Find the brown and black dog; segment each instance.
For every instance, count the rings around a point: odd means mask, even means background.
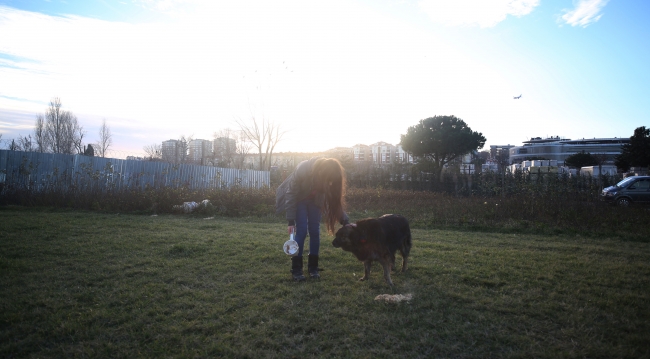
[[[369,279],[372,261],[378,261],[383,267],[385,280],[388,285],[393,285],[389,272],[395,267],[395,253],[399,250],[402,256],[402,272],[407,271],[407,262],[412,244],[410,229],[407,219],[400,215],[387,214],[378,218],[363,219],[351,225],[344,226],[336,232],[336,236],[332,243],[335,248],[341,248],[346,251],[352,252],[360,261],[364,262],[365,273],[361,281]]]

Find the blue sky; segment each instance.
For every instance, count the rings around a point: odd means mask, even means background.
[[[141,155],[143,146],[184,135],[211,140],[213,133],[253,116],[274,121],[288,131],[277,151],[319,151],[334,147],[381,141],[397,144],[402,133],[422,119],[436,115],[457,115],[487,138],[486,145],[519,144],[531,137],[558,136],[570,138],[629,137],[638,126],[650,126],[650,22],[650,2],[639,0],[428,0],[410,1],[384,0],[312,1],[94,0],[0,1],[0,131],[3,141],[31,133],[36,114],[44,112],[51,97],[60,97],[65,108],[75,113],[92,143],[104,118],[113,131],[115,156]]]

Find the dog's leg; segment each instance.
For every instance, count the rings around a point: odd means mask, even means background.
[[[384,259],[380,261],[384,271],[384,278],[386,282],[389,286],[393,286],[393,283],[390,276],[391,268],[391,263],[389,262]]]
[[[408,256],[405,256],[403,253],[402,255],[402,267],[401,272],[405,272],[407,269]]]
[[[372,260],[367,260],[365,261],[364,262],[364,275],[361,279],[360,277],[360,281],[363,281],[369,279],[369,278],[371,267]]]
[[[406,229],[406,233],[407,233],[403,241],[402,246],[401,252],[403,261],[402,262],[402,269],[401,271],[403,272],[407,270],[407,265],[408,259],[412,245],[412,237],[410,231],[410,229],[407,223]]]

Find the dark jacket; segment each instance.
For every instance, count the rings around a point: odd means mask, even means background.
[[[290,224],[296,219],[297,202],[307,197],[312,193],[313,179],[313,164],[321,157],[315,157],[299,163],[294,172],[289,175],[278,188],[276,192],[276,214],[286,211],[286,218]],[[314,203],[322,209],[325,204],[325,197],[324,193],[316,193],[314,199]],[[349,222],[347,214],[343,211],[343,216],[339,220],[341,224]]]

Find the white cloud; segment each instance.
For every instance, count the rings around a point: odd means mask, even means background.
[[[421,0],[419,3],[420,8],[434,21],[449,26],[457,26],[461,25],[478,26],[483,28],[492,27],[505,20],[508,15],[519,17],[529,14],[535,7],[539,5],[539,0],[456,0],[452,1],[444,0]]]
[[[580,0],[574,10],[564,9],[565,14],[561,18],[563,21],[572,26],[580,26],[585,27],[597,21],[602,17],[601,10],[607,4],[608,0]]]

